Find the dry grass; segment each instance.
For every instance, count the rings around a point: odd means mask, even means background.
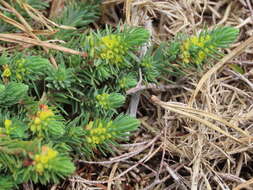
[[[104,0],[103,5],[103,15],[101,21],[108,24],[117,25],[120,21],[132,25],[144,26],[152,32],[152,39],[155,44],[162,41],[171,39],[179,32],[184,32],[190,34],[197,32],[205,26],[210,27],[221,25],[230,25],[239,28],[241,32],[238,43],[232,48],[227,50],[227,56],[211,68],[207,68],[205,73],[194,74],[185,78],[182,86],[148,86],[149,91],[142,91],[139,109],[137,113],[142,123],[140,130],[131,139],[132,144],[125,144],[120,147],[115,148],[115,155],[107,160],[90,162],[83,160],[78,161],[79,168],[76,174],[63,184],[50,188],[53,189],[80,190],[88,189],[123,190],[167,190],[171,189],[194,190],[234,190],[253,189],[253,166],[252,154],[253,114],[252,49],[251,45],[253,40],[253,10],[249,0],[152,0]],[[14,48],[27,48],[27,42],[29,46],[37,45],[42,46],[46,52],[51,48],[64,52],[78,54],[82,53],[45,42],[37,38],[35,31],[20,17],[20,23],[9,20],[0,13],[0,17],[24,31],[24,35],[16,36],[12,34],[0,34],[0,40],[4,40],[19,43]],[[44,25],[48,30],[44,31],[45,35],[51,33],[50,25],[57,26],[35,11],[30,10],[37,21]],[[247,72],[243,75],[234,72],[228,67],[230,63],[240,64]],[[61,1],[54,1],[50,14],[52,16],[57,8],[63,6]],[[31,185],[26,184],[23,189],[33,189]],[[0,47],[0,51],[7,50]]]

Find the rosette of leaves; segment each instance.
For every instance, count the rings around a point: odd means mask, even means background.
[[[235,41],[238,35],[239,30],[232,27],[218,27],[212,30],[205,30],[193,36],[179,35],[176,37],[174,41],[170,42],[168,48],[164,51],[166,51],[166,55],[169,61],[170,61],[169,65],[175,72],[181,69],[181,70],[186,71],[187,69],[202,68],[207,59],[220,59],[223,54],[220,50],[223,48],[226,48]]]
[[[83,50],[87,52],[88,56],[84,58],[79,56],[64,56],[57,54],[57,62],[61,62],[64,66],[63,73],[59,74],[59,77],[64,78],[59,81],[71,83],[71,89],[66,85],[64,89],[57,79],[57,69],[52,69],[46,78],[47,84],[50,89],[48,94],[48,98],[52,104],[56,105],[67,115],[78,115],[80,114],[87,115],[87,111],[93,117],[105,116],[106,112],[103,108],[98,106],[94,109],[97,104],[96,95],[101,93],[104,87],[108,87],[106,93],[124,93],[126,88],[133,87],[139,74],[138,67],[139,69],[141,60],[134,54],[137,54],[141,45],[148,41],[149,37],[148,31],[142,28],[137,27],[126,27],[122,29],[118,28],[114,30],[107,26],[105,30],[94,31],[89,34],[82,35],[77,38],[72,40],[71,45],[72,48],[84,47]],[[111,53],[117,57],[115,62],[113,57],[109,57]],[[131,73],[131,76],[125,77],[125,73]],[[69,68],[70,72],[65,72]],[[67,106],[69,110],[65,110]],[[119,85],[121,82],[121,88]]]
[[[41,105],[39,110],[36,113],[36,115],[29,115],[25,118],[14,118],[9,115],[1,116],[0,119],[0,148],[1,146],[0,155],[0,172],[12,176],[14,184],[22,183],[31,180],[35,183],[47,184],[51,182],[55,183],[74,172],[75,168],[68,154],[69,148],[65,145],[63,140],[59,145],[58,143],[59,138],[65,133],[63,121],[59,120],[54,112],[45,105]]]
[[[0,57],[0,65],[2,66],[1,71],[1,75],[3,79],[8,79],[8,80],[24,82],[30,86],[34,87],[34,85],[30,85],[30,81],[36,81],[40,80],[43,76],[45,76],[48,70],[51,70],[52,67],[48,59],[44,58],[40,56],[26,56],[25,58],[23,54],[18,54],[12,57],[11,57],[4,54]]]
[[[27,139],[28,137],[28,127],[25,122],[22,121],[21,118],[17,118],[8,116],[3,116],[3,113],[1,118],[0,116],[0,123],[2,123],[3,128],[0,128],[0,134],[8,136],[12,139]]]
[[[98,107],[99,107],[105,110],[114,110],[120,107],[124,104],[125,100],[125,97],[122,95],[118,93],[101,93],[103,94],[98,94],[96,97]]]
[[[50,147],[50,145],[45,145],[41,146],[39,140],[29,141],[16,140],[5,137],[0,139],[0,146],[4,148],[2,148],[0,154],[0,164],[3,164],[3,168],[0,169],[2,174],[9,172],[12,176],[12,184],[17,184],[27,182],[29,179],[35,183],[47,184],[51,182],[54,183],[59,183],[59,180],[73,173],[75,168],[65,150],[64,154],[62,150],[60,153],[57,149]]]
[[[159,77],[161,73],[160,70],[158,62],[154,61],[153,57],[151,56],[146,56],[141,60],[141,64],[140,64],[142,69],[143,75],[143,77],[146,81],[151,82],[156,82],[156,81]]]
[[[124,70],[129,72],[131,68],[133,69],[139,59],[134,55],[138,49],[141,45],[148,41],[149,37],[148,31],[142,28],[137,27],[133,28],[126,27],[122,30],[118,27],[114,32],[111,28],[107,27],[105,31],[99,31],[91,33],[86,39],[85,48],[87,50],[89,57],[88,55],[87,61],[91,61],[93,64],[90,65],[90,72],[83,73],[86,75],[90,75],[94,78],[99,82],[105,81],[109,78],[115,78]]]
[[[34,80],[32,81],[39,80],[41,76],[42,77],[45,76],[48,70],[51,70],[52,67],[48,59],[40,57],[41,56],[28,56],[28,57],[15,60],[15,66],[13,70],[16,72],[16,77],[21,80]]]
[[[136,76],[133,75],[135,74],[130,73],[128,74],[121,74],[123,75],[119,77],[118,84],[120,89],[125,90],[126,90],[133,87],[137,85],[137,81]]]
[[[62,25],[69,26],[76,28],[77,29],[67,30],[60,30],[60,31],[56,33],[55,37],[59,39],[68,41],[75,36],[79,36],[79,30],[81,30],[85,29],[87,25],[95,21],[98,17],[100,13],[99,6],[101,2],[100,0],[90,0],[88,1],[67,1],[65,5],[64,9],[60,15],[55,18],[56,22],[57,23]]]
[[[53,139],[61,137],[65,132],[65,124],[63,119],[60,114],[55,114],[53,110],[47,107],[49,106],[42,104],[38,110],[34,115],[31,115],[31,119],[32,118],[29,124],[30,129],[35,136],[42,138],[51,138],[53,141]]]
[[[12,139],[8,136],[1,134],[0,143],[1,150],[0,153],[0,164],[1,166],[0,170],[1,174],[5,176],[9,176],[8,179],[3,179],[1,175],[0,179],[3,180],[11,180],[13,185],[17,184],[24,182],[18,177],[19,173],[21,173],[23,169],[27,169],[26,168],[25,160],[31,160],[29,159],[28,158],[28,153],[32,153],[37,149],[39,142],[37,141],[25,141],[16,139]],[[0,188],[2,184],[0,182]]]
[[[22,83],[12,82],[10,82],[6,84],[0,84],[0,106],[5,106],[5,107],[14,105],[19,103],[27,96],[28,86]]]
[[[48,75],[45,79],[47,82],[47,87],[49,88],[58,90],[63,89],[67,89],[71,87],[71,86],[75,81],[74,69],[72,68],[66,68],[64,64],[60,64],[57,68],[52,68],[52,69],[48,71]]]
[[[0,189],[3,190],[9,190],[14,188],[16,184],[13,182],[13,178],[9,176],[0,176]]]
[[[31,180],[35,183],[47,184],[51,182],[55,183],[59,183],[59,179],[63,179],[73,173],[75,169],[74,165],[71,161],[71,159],[66,153],[60,152],[59,152],[55,149],[47,145],[42,145],[38,152],[33,155],[29,156],[32,161],[32,165],[29,166],[23,171],[27,173],[27,175],[23,177],[24,182],[25,181]],[[25,171],[29,171],[29,175],[27,172]]]
[[[117,142],[122,141],[127,141],[131,131],[135,131],[139,127],[140,123],[138,119],[131,117],[127,115],[119,114],[114,120],[112,117],[100,118],[102,119],[96,118],[93,120],[85,120],[87,121],[82,120],[82,121],[78,127],[76,122],[81,118],[77,119],[70,122],[67,127],[67,131],[62,140],[64,142],[75,152],[78,152],[80,157],[86,158],[90,158],[94,157],[95,153],[93,152],[97,152],[97,150],[101,151],[105,156],[107,152],[113,152],[110,146],[118,146]]]
[[[111,148],[110,149],[111,145],[117,145],[117,141],[128,140],[127,137],[129,137],[130,132],[135,131],[138,127],[140,124],[139,120],[135,118],[125,115],[120,114],[122,115],[117,116],[114,120],[106,119],[95,119],[94,121],[90,121],[86,126],[85,128],[86,134],[85,138],[83,142],[86,146],[86,151],[91,152],[91,154],[94,149],[99,149],[104,155],[108,151],[109,151],[113,152]]]

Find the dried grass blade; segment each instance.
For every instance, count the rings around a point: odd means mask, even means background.
[[[131,5],[132,7],[131,3],[132,5],[132,0],[126,0],[125,6],[126,16],[126,20],[128,25],[131,25]]]
[[[201,168],[201,161],[203,144],[203,140],[204,140],[202,135],[198,135],[198,139],[196,140],[198,140],[195,151],[196,156],[194,161],[192,170],[193,170],[191,178],[191,190],[198,190],[199,183],[199,179]]]
[[[247,132],[236,126],[230,123],[224,119],[214,114],[201,110],[195,109],[190,107],[182,106],[171,103],[165,103],[168,105],[175,108],[181,109],[181,110],[200,115],[204,117],[207,117],[214,120],[219,122],[229,127],[234,129],[240,133],[244,136],[249,137],[247,138],[253,139],[253,137],[247,133]]]
[[[159,100],[157,97],[153,96],[152,96],[151,100],[165,109],[172,111],[190,118],[201,123],[214,130],[228,137],[241,144],[245,144],[239,140],[228,133],[215,125],[210,122],[200,118],[192,114],[186,112],[179,109],[174,108],[168,105],[166,105],[166,103]]]
[[[25,31],[25,27],[21,24],[14,20],[8,17],[1,13],[0,14],[0,19],[1,19],[7,23],[8,23],[18,28],[23,31]]]
[[[57,45],[42,41],[36,40],[31,38],[25,37],[19,35],[9,34],[0,34],[0,39],[4,41],[10,41],[17,43],[21,43],[19,42],[26,43],[41,46],[45,48],[53,49],[67,53],[73,54],[75,55],[79,55],[86,56],[86,53],[77,51],[72,49]]]
[[[10,11],[14,13],[15,15],[20,21],[24,26],[26,32],[30,33],[33,29],[32,28],[26,21],[22,15],[14,8],[6,2],[2,0],[0,0],[0,3],[10,10]]]
[[[38,11],[34,9],[29,5],[25,3],[22,3],[22,6],[30,17],[36,21],[42,24],[47,27],[50,31],[54,31],[53,30],[47,23],[40,15],[41,15]]]
[[[253,178],[251,178],[251,179],[239,185],[232,189],[233,190],[241,190],[248,187],[249,189],[250,187],[250,185],[253,184]]]
[[[48,25],[51,25],[62,29],[71,30],[76,30],[76,28],[71,26],[60,25],[45,17],[45,16],[35,9],[28,4],[24,4],[23,6],[28,12],[26,13],[30,14],[29,13],[34,15],[34,17],[34,19],[40,22],[49,27],[49,29],[52,28]],[[35,15],[33,14],[37,14]]]

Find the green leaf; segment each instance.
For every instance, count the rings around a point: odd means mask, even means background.
[[[230,64],[229,66],[232,70],[241,74],[244,74],[245,72],[242,67],[241,67],[237,64]]]
[[[12,177],[10,176],[0,176],[0,189],[3,190],[11,190],[16,186],[15,182],[14,182]]]
[[[11,82],[6,85],[5,84],[5,89],[1,84],[1,89],[2,93],[0,95],[0,105],[5,106],[10,106],[18,103],[27,95],[28,87],[28,86],[22,83],[12,82]]]
[[[110,110],[115,109],[120,107],[124,104],[125,100],[125,97],[122,95],[118,93],[112,93],[110,94],[106,93],[102,93],[104,94],[100,94],[96,96],[96,100],[97,100],[99,106],[106,110]]]

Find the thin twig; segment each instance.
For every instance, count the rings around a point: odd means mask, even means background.
[[[249,85],[249,86],[253,91],[253,84],[250,80],[249,82],[249,79],[248,79],[241,74],[233,71],[231,70],[229,70],[231,73],[238,77],[242,80]]]
[[[165,165],[165,167],[168,172],[171,176],[176,182],[176,183],[180,185],[180,186],[183,190],[187,190],[189,188],[187,188],[182,180],[182,177],[179,176],[176,172],[177,171],[175,171],[170,167],[169,166],[166,162]]]
[[[181,85],[163,85],[159,84],[159,85],[152,83],[150,83],[146,85],[140,85],[138,86],[137,84],[137,86],[126,91],[126,93],[127,95],[135,93],[140,91],[145,90],[151,89],[161,91],[165,91],[170,89],[183,88],[183,86]]]
[[[11,41],[17,43],[21,43],[19,42],[30,44],[41,46],[47,48],[53,49],[67,53],[74,54],[74,55],[78,55],[87,56],[86,52],[80,52],[72,49],[57,45],[43,41],[38,40],[13,34],[4,34],[0,33],[0,40],[5,41]]]
[[[132,170],[139,165],[144,162],[148,161],[154,154],[154,152],[156,153],[161,147],[160,145],[156,150],[156,151],[153,152],[154,146],[154,144],[152,144],[152,148],[151,146],[149,153],[147,154],[140,160],[134,165],[130,167],[117,176],[111,179],[110,181],[113,181],[119,179],[127,173]],[[77,180],[72,178],[69,179],[69,181],[72,181],[77,182],[75,181],[82,182],[88,184],[102,184],[109,183],[108,179],[107,181],[93,181],[87,180],[78,176],[77,177],[78,178]]]
[[[124,154],[120,156],[115,157],[110,159],[110,161],[103,161],[97,162],[93,161],[79,160],[77,161],[81,163],[94,164],[103,164],[101,165],[108,164],[114,164],[112,163],[123,161],[128,159],[140,153],[145,150],[149,147],[154,144],[154,142],[158,139],[160,135],[157,136],[150,141],[149,142],[148,144],[142,147],[135,151]]]
[[[251,16],[252,22],[253,24],[253,10],[250,0],[246,0],[246,3],[249,8],[250,12],[251,12]]]

